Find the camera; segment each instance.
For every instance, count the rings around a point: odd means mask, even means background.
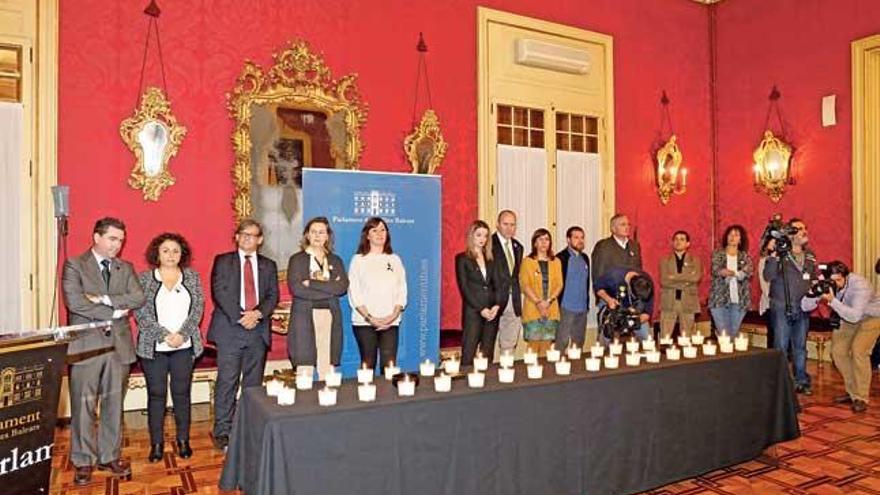
[[[775,214],[769,221],[761,237],[760,246],[765,246],[770,239],[775,239],[775,250],[780,257],[788,255],[791,251],[792,245],[790,237],[798,233],[798,229],[783,222],[780,214]]]
[[[821,297],[822,295],[830,292],[836,295],[837,287],[835,283],[831,278],[831,270],[827,264],[819,264],[817,267],[817,272],[812,276],[811,285],[807,293],[807,297],[816,298]]]
[[[621,303],[616,308],[612,309],[603,305],[600,309],[598,315],[598,322],[599,330],[606,339],[612,340],[616,337],[622,339],[636,332],[641,326],[640,312],[636,307],[630,306],[624,306],[623,301],[626,301],[626,286],[621,286],[618,291],[617,300]]]

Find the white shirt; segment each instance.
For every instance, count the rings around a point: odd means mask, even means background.
[[[162,282],[155,298],[157,320],[160,326],[173,333],[178,333],[181,329],[189,314],[191,303],[191,296],[189,292],[183,285],[183,275],[181,274],[175,285],[170,290]],[[191,339],[187,338],[180,347],[174,348],[162,341],[156,343],[156,352],[171,352],[192,347]],[[154,272],[154,277],[161,282],[162,278],[157,268]]]
[[[737,255],[731,255],[727,254],[726,257],[727,261],[726,264],[726,268],[737,275],[728,277],[729,285],[729,296],[731,304],[739,304],[738,281],[737,279],[738,274],[737,267],[738,269]]]
[[[244,270],[246,261],[245,256],[250,256],[252,268],[256,298],[255,303],[259,305],[259,289],[258,266],[258,259],[256,251],[252,253],[248,254],[239,249],[238,252],[241,264],[240,277],[240,307],[243,309],[251,309],[245,307],[245,285]]]
[[[620,247],[625,250],[627,249],[628,242],[628,238],[621,239],[616,236],[612,236]]]
[[[395,306],[407,307],[407,287],[405,270],[399,257],[394,254],[374,254],[362,255],[356,254],[351,261],[349,271],[349,299],[352,309],[352,325],[363,326],[370,325],[356,309],[361,306],[365,306],[370,315],[376,317],[384,317],[392,314]],[[399,325],[401,317],[399,315],[392,325]]]
[[[101,256],[92,249],[92,253],[99,267],[99,274],[102,278],[103,282],[103,274],[104,268],[101,264],[102,261],[106,259],[110,262],[107,268],[108,272],[114,263],[112,259]],[[128,315],[128,309],[114,309],[112,319],[118,319]],[[113,304],[109,296],[105,294],[100,296],[102,304],[113,308]]]

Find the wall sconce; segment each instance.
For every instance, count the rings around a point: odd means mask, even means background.
[[[792,184],[791,165],[794,148],[787,142],[785,127],[778,101],[781,95],[775,85],[769,96],[770,104],[764,128],[763,138],[753,153],[754,164],[752,168],[754,176],[754,183],[755,189],[768,195],[773,202],[777,202],[782,198],[786,184]],[[769,127],[769,119],[775,108],[781,129],[781,136],[777,137]]]
[[[655,151],[652,153],[655,165],[656,184],[661,202],[666,205],[674,194],[679,195],[686,193],[688,170],[682,166],[683,156],[677,142],[677,138],[672,129],[671,119],[668,108],[670,101],[664,89],[660,102],[661,106],[661,122],[657,138],[653,147]],[[668,139],[663,138],[665,125],[668,125]]]

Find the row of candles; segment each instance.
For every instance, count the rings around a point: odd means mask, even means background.
[[[625,365],[631,367],[639,366],[643,356],[647,363],[660,363],[661,353],[656,342],[649,336],[647,340],[639,341],[632,339],[623,343],[616,339],[608,345],[608,351],[598,342],[589,348],[589,356],[585,358],[586,372],[599,372],[603,364],[606,369],[617,369],[620,364],[620,356],[624,355]],[[666,360],[673,361],[696,358],[701,347],[704,356],[713,356],[718,353],[727,354],[748,349],[748,336],[740,335],[733,339],[723,333],[717,337],[717,344],[700,334],[681,336],[675,341],[669,337],[659,339],[659,345],[665,347]],[[420,364],[419,375],[426,377],[434,377],[434,391],[441,393],[450,392],[452,388],[452,376],[460,373],[461,363],[456,356],[441,363],[442,371],[437,376],[435,364],[427,359]],[[295,381],[295,388],[287,387],[283,381],[275,378],[266,383],[267,395],[276,397],[278,405],[294,405],[297,390],[309,390],[314,386],[312,373],[297,373]],[[553,364],[557,376],[571,375],[571,362],[581,359],[588,351],[575,345],[571,345],[563,352],[551,346],[546,353],[546,361]],[[342,374],[332,368],[324,376],[325,386],[318,391],[319,406],[334,406],[337,401],[337,388],[341,386]],[[358,389],[358,399],[363,402],[376,401],[376,387],[373,382],[374,370],[364,365],[357,371]],[[479,351],[473,362],[473,370],[467,376],[469,388],[482,388],[485,384],[485,375],[489,365],[488,359]],[[514,355],[506,350],[499,358],[498,381],[502,383],[513,383],[515,378]],[[528,380],[542,379],[544,367],[539,360],[538,354],[529,346],[524,356]],[[415,395],[415,382],[407,373],[397,381],[397,396],[407,397]],[[384,376],[387,381],[401,373],[401,368],[390,362],[384,369]]]

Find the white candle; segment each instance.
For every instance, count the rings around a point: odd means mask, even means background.
[[[284,406],[291,405],[295,404],[296,393],[296,389],[282,386],[277,395],[277,403]]]
[[[413,396],[415,392],[415,382],[409,379],[409,374],[405,375],[403,380],[398,380],[397,384],[398,394],[400,396]]]
[[[647,352],[646,353],[646,361],[649,363],[659,363],[661,358],[661,354],[658,350],[654,349],[656,350],[651,350]]]
[[[611,354],[604,357],[604,365],[606,369],[614,369],[618,368],[619,362],[619,355],[615,354]]]
[[[395,365],[393,361],[389,361],[388,365],[384,368],[384,373],[386,380],[391,380],[393,376],[400,373],[401,369]]]
[[[499,382],[504,383],[513,383],[515,375],[515,369],[511,367],[501,367],[498,371],[498,376]]]
[[[554,363],[559,361],[561,355],[560,351],[555,348],[552,344],[551,347],[547,350],[546,354],[546,358],[548,362]]]
[[[434,378],[434,388],[436,392],[449,392],[451,389],[451,377],[443,372]]]
[[[602,360],[598,357],[590,357],[585,359],[585,366],[587,371],[592,372],[598,372],[601,367],[601,362]]]
[[[564,357],[555,363],[555,371],[557,375],[563,376],[570,375],[571,369],[571,361],[567,361]]]
[[[370,382],[366,384],[362,384],[358,386],[358,397],[359,401],[364,402],[370,402],[375,401],[376,395],[376,386]]]
[[[420,364],[420,376],[433,376],[436,372],[434,363],[427,359]]]
[[[447,373],[451,374],[455,374],[459,373],[460,369],[460,362],[457,356],[449,359],[444,362],[444,368]]]
[[[335,388],[325,387],[318,391],[319,399],[319,405],[327,407],[336,405],[337,399],[337,391]]]
[[[609,345],[609,353],[615,355],[619,355],[623,353],[623,344],[620,343],[616,337],[613,342]]]
[[[628,353],[633,353],[638,351],[639,349],[639,342],[633,338],[630,339],[630,340],[626,342],[626,349]]]
[[[509,368],[513,367],[514,363],[514,356],[508,349],[502,352],[500,359],[500,366],[503,367]]]
[[[529,365],[536,364],[538,359],[537,352],[533,351],[531,347],[528,347],[524,355],[524,364]]]
[[[671,346],[666,349],[666,359],[674,361],[679,360],[681,356],[681,351],[679,347]]]
[[[748,336],[741,334],[736,337],[735,342],[735,351],[744,351],[748,350],[749,342]]]
[[[485,374],[479,371],[474,371],[468,374],[468,384],[470,388],[483,388],[485,381]]]
[[[687,335],[682,335],[678,337],[677,342],[679,347],[685,347],[691,344],[691,340]]]
[[[337,387],[341,386],[342,374],[338,372],[331,366],[330,370],[325,375],[325,385],[329,387]]]
[[[725,332],[727,331],[722,331],[721,335],[718,336],[718,340],[719,344],[722,344],[726,342],[729,343],[731,342],[730,336]]]
[[[277,397],[279,393],[284,387],[283,381],[273,378],[266,383],[266,392],[268,396],[273,396]]]
[[[367,384],[372,383],[373,379],[374,373],[373,369],[367,368],[366,363],[363,363],[361,368],[357,370],[357,379],[360,384]]]
[[[713,343],[709,341],[710,342],[705,342],[702,346],[703,354],[707,356],[713,356],[715,355],[717,350],[717,346]]]
[[[698,333],[694,333],[691,337],[691,340],[692,344],[697,345],[702,345],[704,342],[705,338],[702,334]]]
[[[651,351],[655,350],[656,346],[656,341],[652,339],[649,335],[649,338],[641,342],[642,348],[645,351]]]
[[[536,363],[528,365],[527,370],[527,374],[529,379],[538,379],[542,378],[543,374],[543,366]]]
[[[302,390],[307,390],[312,389],[313,380],[313,376],[309,373],[299,373],[296,375],[295,384],[297,389]]]
[[[720,352],[724,354],[730,353],[734,352],[734,345],[729,339],[725,342],[726,341],[721,341],[719,342]]]
[[[641,356],[640,354],[633,352],[626,354],[626,366],[637,366],[640,364]]]
[[[580,359],[582,354],[582,349],[573,343],[572,345],[567,348],[566,354],[569,360],[575,361]]]
[[[484,371],[488,369],[488,358],[483,356],[482,352],[478,352],[476,356],[473,361],[474,369],[478,371]]]
[[[688,359],[696,358],[697,356],[697,347],[691,346],[690,345],[682,348],[683,356]]]
[[[596,358],[601,358],[604,354],[604,347],[602,346],[597,342],[590,349],[590,353],[591,357]]]

